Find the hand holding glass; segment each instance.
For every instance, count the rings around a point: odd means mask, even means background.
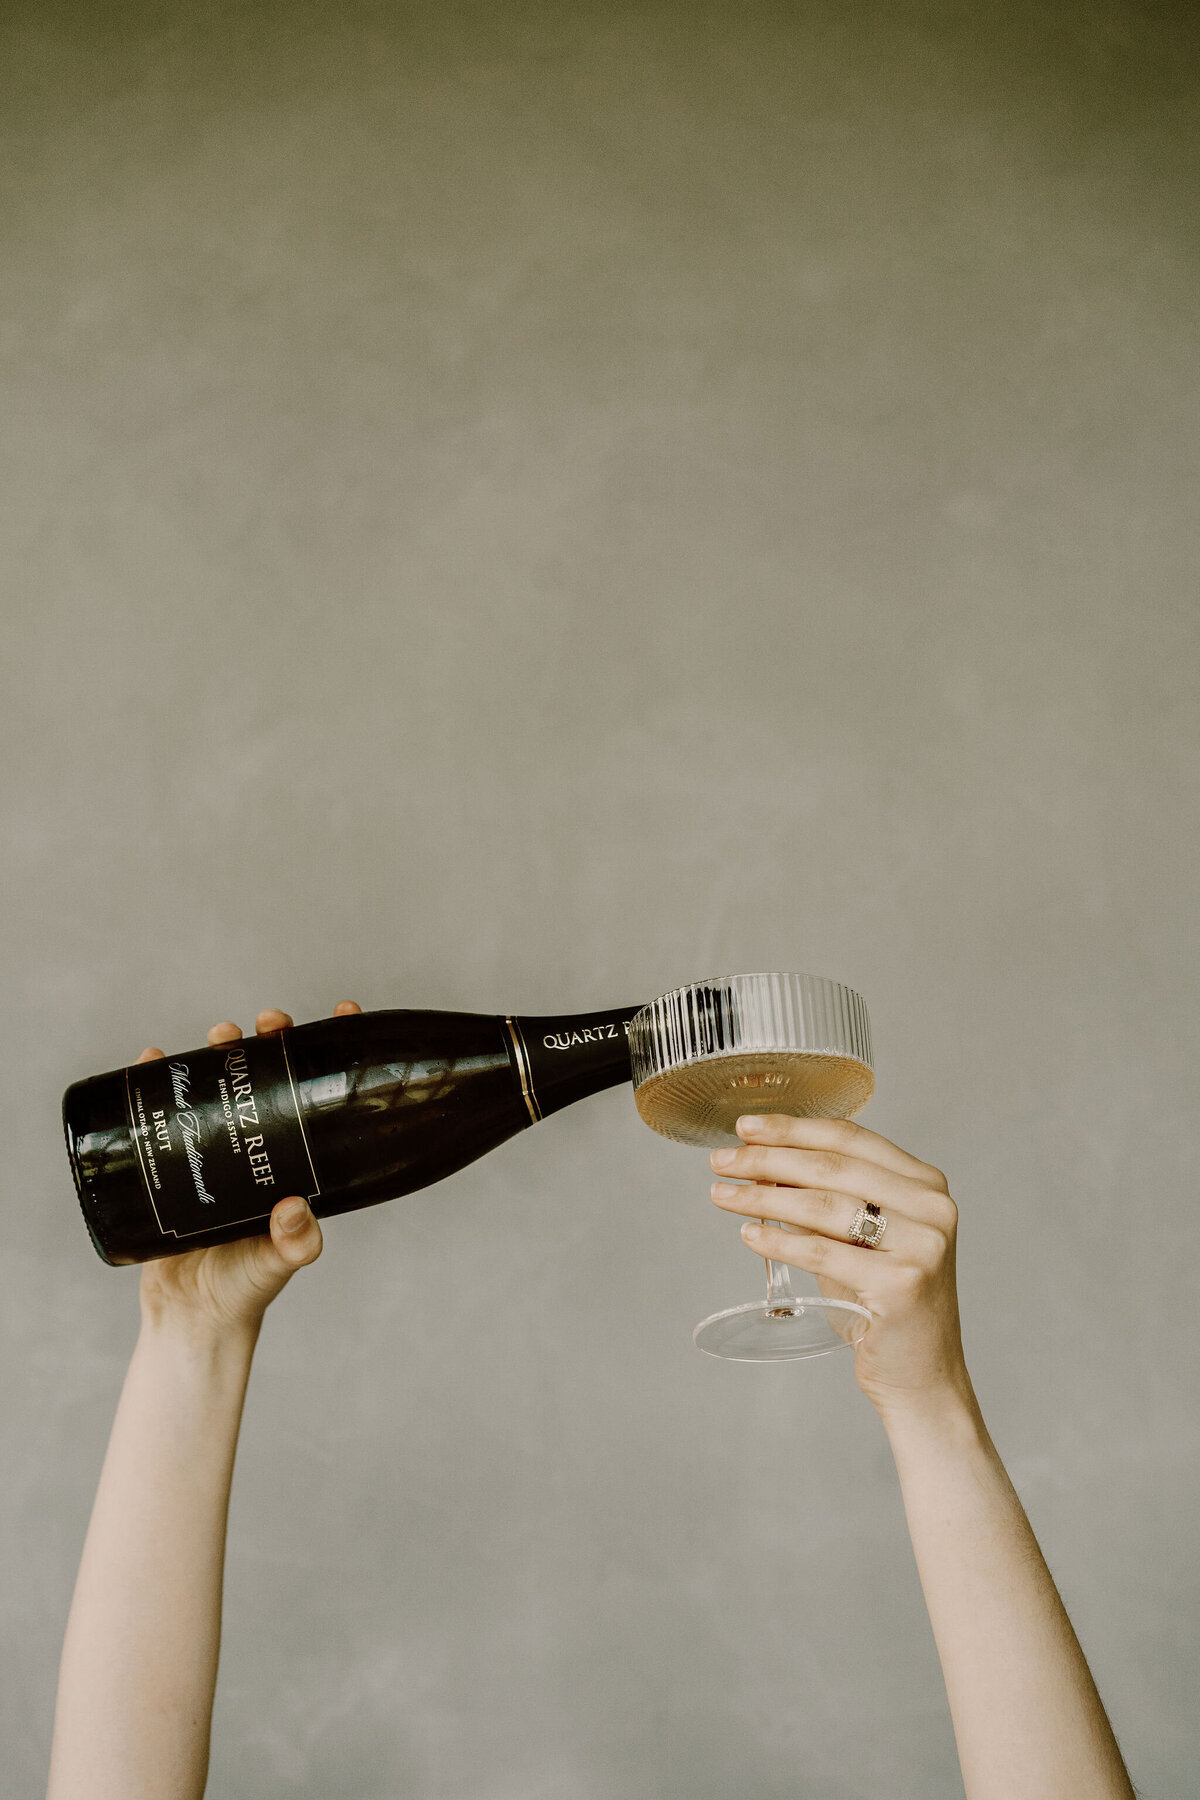
[[[644,1121],[659,1133],[682,1143],[710,1148],[740,1145],[735,1122],[743,1115],[784,1114],[800,1117],[850,1117],[867,1103],[875,1087],[866,1004],[855,991],[824,978],[795,974],[753,974],[714,979],[675,990],[638,1011],[628,1026],[636,1104]],[[819,1355],[858,1343],[869,1325],[871,1313],[857,1302],[793,1290],[788,1265],[768,1261],[766,1299],[728,1308],[700,1322],[692,1336],[701,1351],[730,1360],[773,1361]]]

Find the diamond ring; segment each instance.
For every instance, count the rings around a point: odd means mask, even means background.
[[[868,1202],[858,1208],[848,1234],[850,1242],[866,1247],[878,1247],[887,1225],[887,1218],[876,1204]]]

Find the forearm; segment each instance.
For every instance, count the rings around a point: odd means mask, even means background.
[[[937,1407],[917,1408],[887,1422],[916,1560],[940,1657],[968,1800],[1132,1800],[1133,1791],[1092,1677],[1025,1514],[971,1396]]]
[[[199,1800],[205,1788],[212,1703],[218,1663],[226,1518],[236,1443],[256,1333],[249,1330],[184,1334],[167,1322],[144,1322],[123,1389],[94,1505],[67,1627],[60,1676],[48,1800]]]

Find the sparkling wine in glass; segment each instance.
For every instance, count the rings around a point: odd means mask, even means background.
[[[741,1145],[735,1129],[739,1116],[778,1113],[802,1117],[850,1117],[868,1103],[874,1086],[868,1014],[861,996],[837,982],[805,974],[743,974],[695,983],[666,994],[638,1011],[628,1025],[636,1105],[645,1123],[676,1142],[710,1148]],[[819,1355],[858,1343],[870,1323],[870,1312],[854,1301],[794,1290],[788,1265],[767,1261],[766,1297],[715,1313],[696,1326],[693,1342],[707,1354],[738,1361],[777,1361]]]

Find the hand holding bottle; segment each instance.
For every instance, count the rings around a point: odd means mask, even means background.
[[[322,1249],[321,1226],[302,1197],[281,1198],[270,1214],[270,1232],[147,1262],[142,1268],[141,1297],[143,1316],[153,1323],[169,1322],[192,1330],[217,1327],[224,1332],[244,1327],[256,1333],[265,1309],[298,1269],[316,1260]],[[255,1033],[263,1038],[293,1025],[289,1014],[270,1008],[258,1014]],[[215,1046],[241,1041],[240,1027],[228,1021],[213,1026],[207,1034],[207,1044]],[[334,1017],[362,1012],[357,1003],[346,1001],[336,1006]],[[163,1057],[163,1051],[149,1047],[137,1060],[142,1063]]]
[[[738,1119],[742,1148],[712,1153],[714,1202],[728,1211],[750,1215],[742,1236],[757,1254],[816,1274],[824,1294],[856,1300],[870,1310],[873,1320],[856,1352],[856,1380],[882,1415],[946,1400],[960,1402],[971,1392],[961,1345],[955,1278],[956,1209],[943,1174],[872,1131],[847,1120],[774,1116]],[[877,1248],[850,1241],[857,1214],[870,1205],[888,1222]]]
[[[218,1662],[226,1523],[237,1436],[258,1332],[265,1309],[295,1271],[321,1254],[321,1229],[305,1200],[293,1194],[278,1200],[269,1214],[270,1231],[143,1262],[141,1279],[142,1326],[121,1395],[80,1567],[63,1652],[47,1800],[126,1800],[131,1794],[200,1800],[206,1788],[211,1716]],[[258,1015],[257,1036],[264,1039],[292,1026],[287,1014],[273,1010]],[[239,1027],[226,1021],[208,1031],[209,1046],[243,1043]],[[152,1047],[138,1061],[153,1064],[164,1054]],[[360,1012],[354,1003],[342,1002],[338,1015]]]

